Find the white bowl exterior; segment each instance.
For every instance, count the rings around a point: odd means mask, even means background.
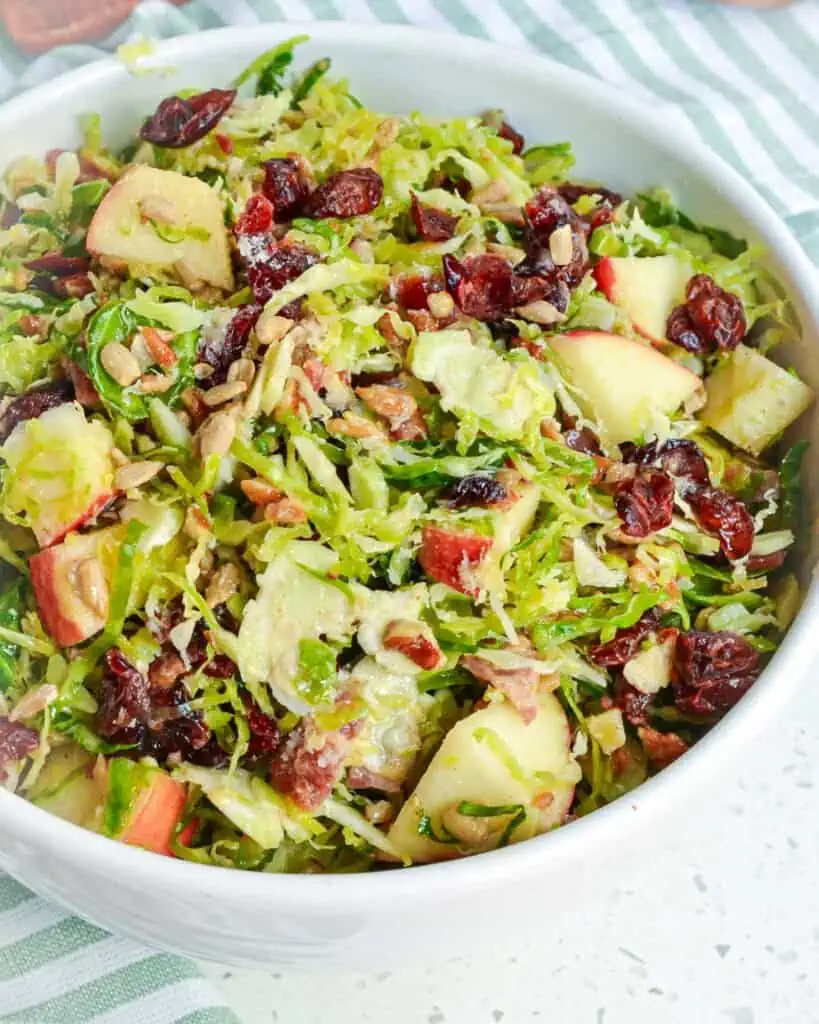
[[[672,801],[695,790],[742,743],[748,743],[795,688],[819,649],[819,593],[812,587],[792,631],[759,682],[728,717],[680,761],[627,798],[554,833],[511,848],[456,863],[359,876],[254,875],[172,861],[110,841],[66,823],[0,789],[0,864],[19,880],[103,926],[174,951],[247,966],[328,965],[375,968],[441,950],[453,953],[474,946],[477,934],[496,938],[547,891],[550,922],[571,911],[572,885],[554,886],[554,873],[595,863]],[[598,180],[628,193],[663,184],[695,219],[730,229],[767,247],[772,268],[793,297],[804,323],[806,343],[785,353],[808,382],[819,387],[819,302],[814,269],[768,206],[731,169],[700,146],[684,123],[666,122],[602,84],[539,57],[470,40],[399,27],[324,23],[307,26],[312,40],[298,51],[301,62],[328,55],[364,103],[388,111],[466,115],[501,106],[530,141],[573,141],[578,158],[576,177]],[[77,117],[91,110],[101,112],[107,140],[123,144],[158,100],[179,87],[223,85],[262,51],[302,26],[273,25],[204,33],[163,43],[152,62],[175,67],[172,74],[133,77],[113,59],[79,70],[0,108],[1,167],[17,156],[78,144]],[[800,435],[816,442],[816,416],[800,424]]]

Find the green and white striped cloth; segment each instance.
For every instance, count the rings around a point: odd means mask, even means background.
[[[659,106],[679,111],[707,143],[728,160],[759,190],[789,224],[811,257],[819,263],[819,0],[809,0],[766,14],[717,6],[708,0],[195,0],[181,9],[156,0],[146,0],[108,43],[113,46],[137,34],[158,38],[229,24],[340,19],[364,23],[391,22],[462,33],[539,51]],[[0,1024],[233,1024],[237,1021],[191,963],[114,938],[35,897],[12,880],[0,877]],[[98,57],[101,51],[88,45],[57,50],[31,63],[0,38],[0,97]]]

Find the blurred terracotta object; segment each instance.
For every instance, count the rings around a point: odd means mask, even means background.
[[[9,36],[21,48],[31,53],[39,53],[59,45],[93,41],[103,37],[112,31],[128,16],[139,0],[0,0],[0,11]]]

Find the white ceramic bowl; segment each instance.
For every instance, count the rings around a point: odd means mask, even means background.
[[[371,968],[439,950],[452,953],[471,947],[476,933],[496,935],[522,915],[546,892],[551,922],[570,909],[568,886],[555,884],[556,871],[566,879],[574,865],[597,861],[638,827],[657,826],[657,813],[701,785],[738,746],[748,743],[794,689],[819,648],[819,589],[814,586],[780,651],[750,693],[692,752],[627,798],[552,834],[506,849],[454,863],[359,876],[257,875],[173,861],[122,845],[66,823],[0,789],[0,864],[23,882],[106,927],[178,952],[249,966],[338,964]],[[816,388],[819,383],[819,292],[813,267],[770,209],[737,174],[693,140],[686,127],[664,121],[606,86],[547,60],[465,39],[408,29],[325,23],[308,27],[313,41],[298,50],[300,63],[328,55],[366,104],[388,111],[461,115],[501,106],[530,141],[573,140],[578,156],[577,173],[627,193],[658,184],[668,186],[691,216],[761,242],[771,255],[772,266],[791,293],[804,321],[806,344],[784,354]],[[76,116],[91,109],[102,113],[108,141],[122,144],[161,97],[182,86],[222,86],[265,48],[294,33],[293,24],[215,31],[172,41],[159,47],[155,63],[175,66],[171,77],[132,77],[113,59],[79,70],[17,99],[0,111],[1,164],[19,155],[77,145]],[[816,424],[802,422],[801,434],[816,433]]]

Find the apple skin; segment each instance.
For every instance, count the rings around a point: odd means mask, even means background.
[[[575,396],[587,416],[599,422],[605,435],[603,439],[610,447],[626,441],[637,441],[652,433],[658,414],[671,415],[703,386],[701,379],[690,370],[645,343],[605,332],[578,330],[552,336],[547,342],[557,365],[567,379],[580,393]]]
[[[598,288],[610,302],[629,316],[634,330],[657,346],[667,346],[667,321],[674,308],[685,300],[685,287],[692,274],[691,264],[673,254],[650,257],[604,257],[595,267],[593,272]]]
[[[593,270],[593,275],[597,284],[598,288],[611,303],[617,304],[616,292],[615,269],[615,265],[612,257],[603,257]]]
[[[111,560],[105,556],[105,550],[118,545],[121,534],[120,527],[112,527],[105,530],[83,535],[72,534],[63,543],[44,549],[29,560],[30,578],[39,616],[44,628],[59,646],[72,646],[83,642],[102,630],[107,618],[84,603],[80,597],[77,579],[77,570],[81,562],[98,557],[106,577],[106,566]]]
[[[54,530],[46,531],[34,527],[35,536],[41,548],[48,548],[64,540],[67,536],[80,528],[93,519],[119,492],[112,490],[108,490],[96,496],[85,512],[70,523],[65,524]]]
[[[187,285],[197,282],[210,285],[225,291],[233,291],[234,281],[221,198],[203,181],[175,172],[138,165],[128,170],[104,197],[91,222],[86,243],[89,253],[110,262],[159,267],[172,271]],[[178,241],[169,241],[158,234],[152,221],[184,233],[196,229],[206,237],[188,233]],[[157,215],[151,218],[152,208]]]
[[[122,842],[166,856],[172,856],[170,841],[183,810],[187,796],[187,786],[173,779],[158,769],[151,777],[150,785],[138,797],[131,819],[117,838]],[[179,839],[184,842],[192,837],[193,828],[189,827]]]

